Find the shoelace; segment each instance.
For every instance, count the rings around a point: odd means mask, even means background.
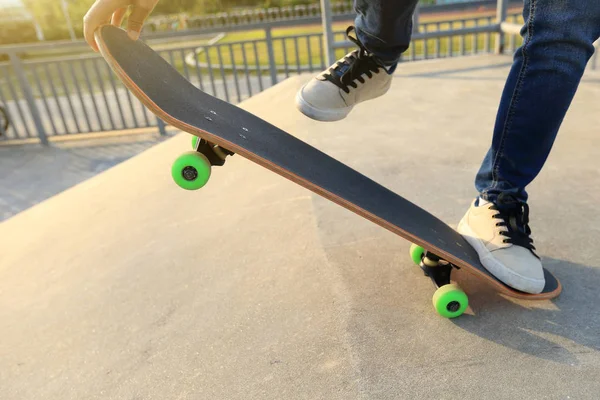
[[[356,88],[358,87],[356,82],[365,83],[365,80],[362,75],[365,74],[370,80],[374,73],[379,73],[383,66],[378,63],[358,39],[350,36],[350,33],[355,30],[354,26],[349,26],[346,31],[346,35],[350,41],[356,44],[359,48],[353,51],[332,65],[327,71],[322,74],[324,78],[339,87],[347,93],[350,92],[349,86]]]
[[[493,218],[502,220],[495,225],[501,227],[505,227],[508,229],[499,233],[506,237],[502,243],[509,243],[523,247],[530,250],[537,258],[539,258],[535,251],[536,249],[530,236],[531,232],[529,225],[529,206],[525,203],[520,201],[512,195],[501,193],[498,198],[497,203],[489,208],[499,212],[493,216]]]

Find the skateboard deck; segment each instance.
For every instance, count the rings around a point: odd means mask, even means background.
[[[106,24],[96,31],[96,39],[102,55],[121,81],[147,108],[168,124],[199,137],[204,145],[217,146],[217,151],[205,156],[214,165],[221,165],[226,155],[237,154],[266,168],[350,210],[411,242],[425,250],[416,249],[416,261],[439,288],[434,297],[434,306],[439,291],[450,282],[450,273],[453,268],[460,268],[490,285],[498,292],[514,298],[538,300],[555,298],[561,291],[561,284],[549,271],[545,270],[546,286],[541,294],[527,294],[508,287],[489,273],[480,262],[477,254],[461,235],[441,220],[416,205],[328,155],[243,109],[209,95],[194,86],[164,59],[141,40],[132,41],[122,29]],[[201,151],[199,144],[195,151]],[[187,174],[182,168],[182,176]]]

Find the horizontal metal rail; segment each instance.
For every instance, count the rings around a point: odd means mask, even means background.
[[[412,41],[421,40],[434,39],[448,37],[462,36],[483,33],[495,33],[500,31],[500,24],[492,24],[492,25],[463,28],[430,32],[416,33],[412,35]],[[334,48],[346,48],[351,47],[354,45],[351,41],[334,42]]]

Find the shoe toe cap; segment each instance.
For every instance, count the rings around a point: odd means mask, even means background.
[[[541,261],[536,257],[528,249],[518,246],[512,246],[498,249],[490,253],[486,260],[481,260],[486,264],[494,264],[494,268],[499,274],[498,278],[513,288],[530,293],[540,293],[543,289],[545,285],[544,273]]]
[[[330,82],[314,78],[301,89],[300,94],[304,101],[314,107],[327,109],[336,108],[343,108],[347,107],[343,99],[340,94],[340,89]]]

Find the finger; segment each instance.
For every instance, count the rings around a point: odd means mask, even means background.
[[[125,15],[127,11],[127,8],[120,8],[114,12],[112,16],[111,23],[113,25],[119,27],[121,26]]]
[[[89,18],[88,17],[88,13],[84,18],[83,30],[84,38],[90,47],[96,52],[100,51],[99,50],[96,43],[94,35],[94,32],[97,27],[97,24],[93,24]]]
[[[133,6],[133,9],[128,19],[128,23],[127,28],[129,35],[131,39],[136,40],[139,38],[143,25],[145,21],[152,11],[152,8],[148,8],[137,6]]]
[[[109,21],[113,12],[118,7],[115,7],[114,2],[97,0],[92,6],[86,14],[83,19],[84,24],[83,29],[84,37],[87,43],[91,46],[93,50],[97,52],[98,48],[94,36],[95,30],[101,25]]]

